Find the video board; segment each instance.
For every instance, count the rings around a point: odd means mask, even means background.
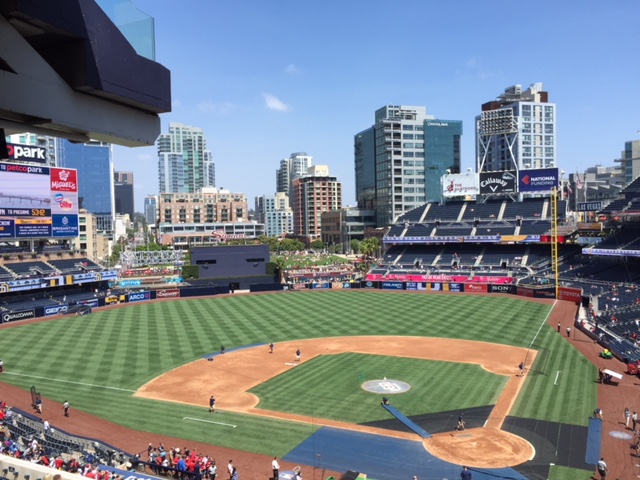
[[[48,167],[36,165],[0,163],[0,240],[44,238],[69,238],[78,236],[78,192],[77,173],[75,169]]]

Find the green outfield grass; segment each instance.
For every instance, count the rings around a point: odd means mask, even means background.
[[[389,413],[380,408],[381,395],[365,391],[360,387],[364,381],[387,378],[405,381],[413,388],[403,394],[391,395],[393,405],[405,415],[412,416],[451,410],[461,410],[493,404],[506,384],[506,377],[492,374],[475,365],[350,353],[317,357],[250,390],[260,398],[260,408],[294,413],[312,417],[332,419],[352,423],[361,423],[389,419]],[[465,385],[465,394],[461,396],[459,385]],[[455,379],[455,387],[450,385],[450,379]],[[449,388],[440,388],[436,386],[448,384]]]
[[[182,417],[207,418],[207,409],[132,397],[132,393],[143,384],[162,373],[216,351],[222,343],[229,350],[240,346],[297,339],[358,335],[405,335],[462,338],[528,347],[539,330],[533,346],[541,352],[511,414],[517,416],[584,425],[596,402],[595,368],[568,343],[544,323],[550,307],[516,298],[454,295],[409,294],[371,291],[328,291],[324,292],[300,292],[149,303],[99,311],[89,316],[64,318],[38,324],[17,326],[0,332],[0,351],[7,371],[1,380],[28,389],[34,384],[44,396],[61,402],[68,398],[72,406],[131,428],[205,442],[258,453],[282,456],[311,433],[316,426],[224,412],[216,414],[219,421],[236,425],[236,429],[184,421]],[[455,377],[429,381],[429,392],[434,399],[448,394],[459,385]],[[486,380],[473,377],[465,388],[475,389]],[[301,368],[299,375],[305,375],[307,368]]]

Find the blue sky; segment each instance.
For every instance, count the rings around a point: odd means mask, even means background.
[[[355,205],[353,135],[373,125],[375,110],[387,104],[423,106],[438,119],[463,120],[462,168],[475,167],[474,121],[482,103],[495,99],[509,85],[542,82],[551,102],[557,103],[558,165],[569,173],[597,164],[614,165],[626,141],[640,139],[640,58],[640,4],[639,0],[593,1],[563,0],[529,2],[493,0],[408,0],[386,1],[334,0],[315,1],[295,0],[133,0],[139,9],[155,18],[156,60],[172,71],[172,112],[161,116],[163,133],[172,121],[202,128],[216,164],[216,186],[245,194],[252,209],[254,196],[275,193],[275,171],[281,159],[301,150],[314,157],[314,164],[326,164],[343,184],[343,204]],[[140,212],[145,194],[158,192],[156,147],[132,148],[114,147],[115,169],[135,172],[136,208]]]

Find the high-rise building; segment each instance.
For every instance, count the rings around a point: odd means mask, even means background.
[[[296,152],[291,154],[289,158],[281,159],[280,166],[276,171],[276,192],[283,192],[287,194],[291,206],[293,190],[292,189],[292,181],[306,174],[307,170],[313,163],[313,157],[308,156],[306,152]]]
[[[354,142],[355,174],[355,179],[356,199],[358,207],[363,208],[375,208],[376,192],[375,137],[375,128],[371,127],[355,135]]]
[[[277,192],[272,196],[265,195],[255,198],[255,210],[257,218],[257,222],[265,225],[265,235],[273,237],[278,237],[285,234],[293,232],[293,211],[289,205],[289,200],[287,194],[283,192]]]
[[[340,209],[342,205],[342,186],[335,176],[330,176],[328,166],[323,165],[308,167],[306,175],[293,180],[293,213],[294,217],[293,226],[295,235],[309,239],[317,239],[321,234],[321,216],[323,212]]]
[[[157,140],[159,173],[159,184],[161,193],[194,193],[205,187],[215,187],[215,166],[213,162],[211,152],[206,150],[206,142],[202,129],[171,122],[169,126],[169,133],[160,135]]]
[[[197,193],[159,193],[159,224],[194,224],[224,222],[239,222],[246,221],[248,211],[246,197],[243,193],[233,193],[227,190],[210,187],[206,187]]]
[[[440,179],[448,170],[452,173],[460,173],[460,141],[462,133],[462,122],[454,120],[438,120],[432,115],[427,115],[425,107],[387,105],[375,111],[375,124],[354,136],[354,151],[356,186],[356,199],[360,208],[375,208],[378,227],[390,225],[398,215],[422,205],[427,201],[440,198]]]
[[[176,153],[164,152],[159,154],[159,192],[176,193],[185,193],[184,174],[184,158],[182,153]]]
[[[425,143],[425,201],[430,202],[437,202],[441,200],[442,194],[441,177],[446,174],[447,170],[451,173],[460,173],[461,157],[462,120],[426,120],[424,125]],[[403,193],[411,193],[410,189],[403,188]],[[404,201],[411,200],[404,196]]]
[[[157,225],[157,208],[158,200],[157,196],[151,195],[147,195],[144,200],[144,214],[147,225]]]
[[[77,169],[78,181],[79,207],[95,215],[97,231],[109,235],[113,234],[113,224],[115,216],[113,160],[111,144],[93,141],[86,143],[73,143],[67,140],[58,139],[56,143],[56,160],[59,167],[73,168]]]
[[[510,86],[495,100],[483,104],[481,114],[476,117],[476,164],[478,172],[529,169],[556,168],[556,105],[548,102],[548,92],[544,91],[542,83],[535,83],[523,91],[521,85]]]
[[[629,141],[625,142],[625,148],[621,153],[620,162],[624,177],[625,184],[629,184],[640,175],[640,140],[636,140],[634,141]]]
[[[133,222],[135,213],[134,192],[133,172],[114,172],[114,187],[115,209],[116,214],[129,214],[129,220]]]

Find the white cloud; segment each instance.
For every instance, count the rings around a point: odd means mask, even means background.
[[[172,100],[172,110],[178,109],[181,108],[182,105],[180,100],[176,99]]]
[[[137,155],[137,159],[140,160],[150,160],[156,157],[149,153],[141,153]]]
[[[293,75],[300,74],[301,72],[294,64],[290,64],[285,67],[284,72],[289,75]]]
[[[266,107],[271,110],[282,112],[287,112],[291,110],[291,107],[273,95],[268,93],[261,93],[265,101]]]

